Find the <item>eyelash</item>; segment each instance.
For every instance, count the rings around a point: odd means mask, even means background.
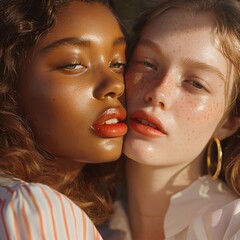
[[[80,63],[74,63],[62,65],[56,68],[60,69],[73,70],[77,70],[85,68],[85,67],[82,63],[78,62]],[[113,68],[125,70],[126,66],[126,63],[118,62],[114,62],[110,64],[110,67]],[[79,66],[79,68],[76,67]]]
[[[189,81],[191,82],[193,87],[199,89],[204,89],[204,86],[203,85],[196,81]]]
[[[109,67],[111,68],[118,69],[116,70],[118,73],[118,70],[120,74],[121,73],[126,69],[126,63],[120,62],[113,62],[111,63],[110,63]]]
[[[142,60],[144,61],[137,61],[137,63],[142,64],[144,67],[152,69],[156,71],[159,69],[153,64],[147,60]]]
[[[204,82],[204,80],[202,80],[193,76],[194,77],[190,77],[190,78],[183,81],[184,83],[189,84],[186,86],[190,87],[189,90],[189,91],[193,91],[198,92],[205,91],[209,93],[210,92],[208,87],[207,86]],[[154,71],[159,71],[158,67],[148,60],[146,59],[142,60],[137,60],[136,63],[141,65],[147,69],[150,69],[147,71],[156,70]]]
[[[78,63],[74,63],[62,65],[63,66],[58,67],[58,69],[62,69],[71,70],[69,71],[74,70],[78,70],[86,67],[81,63],[80,62]],[[78,66],[81,66],[79,68],[75,68]]]
[[[204,91],[204,90],[208,92],[210,91],[206,88],[205,84],[202,84],[200,80],[194,79],[190,80],[185,80],[186,83],[192,85],[190,86],[194,89],[192,90],[199,91]]]

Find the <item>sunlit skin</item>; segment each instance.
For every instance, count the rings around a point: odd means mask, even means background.
[[[150,122],[157,124],[150,116],[156,118],[160,123],[160,131],[151,128],[147,128],[137,123],[138,126],[130,125],[128,134],[126,138],[124,151],[127,156],[139,162],[154,165],[163,166],[189,163],[197,158],[202,161],[204,149],[213,134],[223,138],[218,131],[215,130],[223,116],[225,109],[225,83],[227,75],[227,62],[225,58],[215,46],[213,40],[211,32],[212,28],[212,23],[207,14],[200,15],[189,22],[186,15],[172,11],[152,21],[143,32],[132,57],[126,77],[127,101],[129,118],[131,118],[133,113],[140,110],[147,114]],[[137,117],[142,118],[141,112]],[[144,132],[140,132],[142,126]],[[136,131],[137,126],[140,130]]]
[[[233,133],[227,127],[229,122],[225,118],[225,86],[228,76],[229,63],[215,45],[212,30],[214,25],[211,16],[205,13],[193,16],[188,12],[179,9],[177,10],[170,10],[157,17],[145,26],[130,61],[126,76],[126,94],[129,130],[124,143],[124,153],[126,157],[126,171],[128,195],[128,212],[133,239],[143,240],[148,239],[164,239],[164,220],[171,196],[187,187],[201,175],[205,159],[206,147],[212,135],[223,139]]]
[[[118,98],[124,93],[123,73],[125,62],[125,42],[123,34],[115,18],[108,8],[98,3],[86,3],[74,1],[60,10],[57,16],[57,24],[38,42],[25,66],[20,85],[20,96],[24,113],[25,113],[38,141],[42,144],[52,153],[57,156],[59,166],[78,169],[85,163],[96,163],[116,160],[121,154],[123,136],[126,132],[126,125],[120,123],[102,126],[103,122],[108,120],[112,123],[123,121],[126,113]]]

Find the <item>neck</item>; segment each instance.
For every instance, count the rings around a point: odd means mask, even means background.
[[[200,176],[200,170],[199,161],[192,162],[191,165],[183,165],[163,167],[149,166],[138,163],[130,159],[127,159],[126,164],[126,169],[128,192],[128,196],[129,216],[133,239],[141,240],[142,239],[164,239],[164,231],[163,227],[164,223],[164,218],[168,208],[171,196],[187,187],[196,179]]]
[[[71,179],[74,179],[79,175],[83,168],[86,164],[82,162],[72,159],[67,159],[59,158],[55,160],[55,165],[56,171],[64,173],[64,175],[69,175],[67,176]]]

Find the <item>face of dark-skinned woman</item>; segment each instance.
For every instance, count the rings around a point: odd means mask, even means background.
[[[26,64],[20,81],[20,97],[24,111],[38,141],[57,157],[62,164],[72,164],[106,162],[116,160],[121,154],[123,136],[126,132],[126,126],[123,122],[126,113],[118,98],[124,93],[123,73],[125,61],[125,44],[124,37],[114,16],[108,8],[98,3],[85,3],[75,1],[60,9],[57,15],[57,23],[38,43],[32,51]]]

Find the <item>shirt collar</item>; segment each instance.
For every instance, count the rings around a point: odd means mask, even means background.
[[[229,193],[227,186],[220,180],[213,181],[211,177],[206,175],[206,176],[201,177],[190,185],[190,186],[182,191],[177,193],[171,197],[170,201],[170,205],[165,217],[164,224],[164,229],[166,238],[170,238],[176,235],[186,229],[191,223],[197,213],[201,214],[201,212],[205,211],[210,208],[218,202],[224,202],[228,201],[233,198],[233,195]]]

